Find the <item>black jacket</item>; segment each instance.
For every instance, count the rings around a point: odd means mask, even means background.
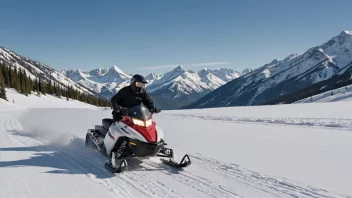
[[[118,93],[114,95],[111,99],[112,106],[114,110],[119,108],[120,107],[128,108],[129,109],[135,106],[139,106],[142,103],[151,111],[155,109],[154,103],[149,95],[145,90],[145,89],[140,93],[138,93],[134,92],[131,86],[126,86],[118,91]]]

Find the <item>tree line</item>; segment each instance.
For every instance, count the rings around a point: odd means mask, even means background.
[[[71,99],[77,100],[86,103],[97,106],[106,107],[110,107],[110,102],[104,98],[91,95],[87,95],[76,90],[71,86],[62,86],[61,84],[51,81],[47,82],[38,77],[37,76],[35,80],[31,79],[29,75],[27,77],[25,70],[20,68],[14,67],[14,69],[6,65],[0,63],[0,98],[7,100],[5,87],[8,88],[14,88],[18,92],[26,96],[34,92],[38,95],[44,95],[49,94],[60,98],[65,97],[67,101]]]

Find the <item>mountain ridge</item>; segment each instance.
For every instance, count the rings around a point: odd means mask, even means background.
[[[194,103],[187,105],[181,108],[208,108],[217,107],[236,106],[259,105],[264,104],[279,97],[308,87],[319,82],[330,79],[332,76],[341,75],[346,71],[351,68],[350,64],[352,61],[352,36],[351,31],[342,31],[340,34],[330,39],[326,42],[320,45],[310,48],[300,56],[297,53],[291,54],[281,61],[276,59],[256,69],[249,73],[238,78],[208,94]]]
[[[13,51],[5,47],[0,47],[0,62],[7,65],[12,68],[19,68],[23,69],[27,76],[29,76],[34,81],[37,77],[46,82],[52,81],[57,83],[62,86],[66,87],[71,86],[75,90],[77,90],[82,93],[98,96],[100,95],[87,87],[76,82],[64,75],[62,73],[43,63],[35,60],[30,59],[24,56],[20,55]]]
[[[190,70],[186,71],[183,66],[180,65],[163,74],[157,74],[153,72],[144,77],[148,82],[146,89],[156,101],[157,105],[164,109],[171,109],[178,108],[187,103],[192,102],[213,90],[240,76],[241,74],[231,69],[224,69],[210,70],[206,68],[196,72]],[[132,76],[123,71],[115,65],[108,69],[99,68],[88,71],[78,69],[72,70],[63,70],[62,73],[74,80],[109,98],[110,98],[115,94],[123,87],[128,85]],[[166,100],[173,100],[174,102],[168,102],[165,106]],[[106,75],[110,75],[107,79]]]

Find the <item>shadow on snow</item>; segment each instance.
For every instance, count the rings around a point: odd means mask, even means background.
[[[63,145],[48,145],[16,147],[0,148],[0,152],[12,151],[21,152],[34,152],[30,158],[10,161],[0,161],[0,167],[13,167],[13,168],[30,166],[35,167],[40,167],[54,169],[46,171],[45,173],[58,174],[82,174],[86,175],[91,174],[97,178],[104,179],[113,177],[117,175],[108,171],[104,166],[108,159],[98,152],[85,148],[85,140],[78,138],[71,139],[69,144]],[[123,174],[130,171],[166,171],[167,174],[175,174],[179,173],[179,170],[161,163],[151,163],[153,168],[148,168],[141,165],[143,162],[142,160],[129,158],[128,161],[129,165],[127,171],[118,174]],[[29,134],[16,131],[9,131],[11,135],[29,137],[33,138]]]

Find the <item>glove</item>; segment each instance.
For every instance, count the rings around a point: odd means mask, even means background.
[[[112,103],[112,106],[111,106],[113,110],[113,111],[118,112],[120,107],[118,104],[114,103]]]
[[[120,107],[119,110],[119,111],[121,114],[122,115],[128,115],[129,111],[129,109],[124,107]]]
[[[128,115],[129,109],[124,107],[122,107],[116,104],[111,105],[113,106],[113,111],[120,113],[122,115]]]
[[[162,111],[160,109],[156,108],[155,108],[151,110],[151,113],[160,113]]]

